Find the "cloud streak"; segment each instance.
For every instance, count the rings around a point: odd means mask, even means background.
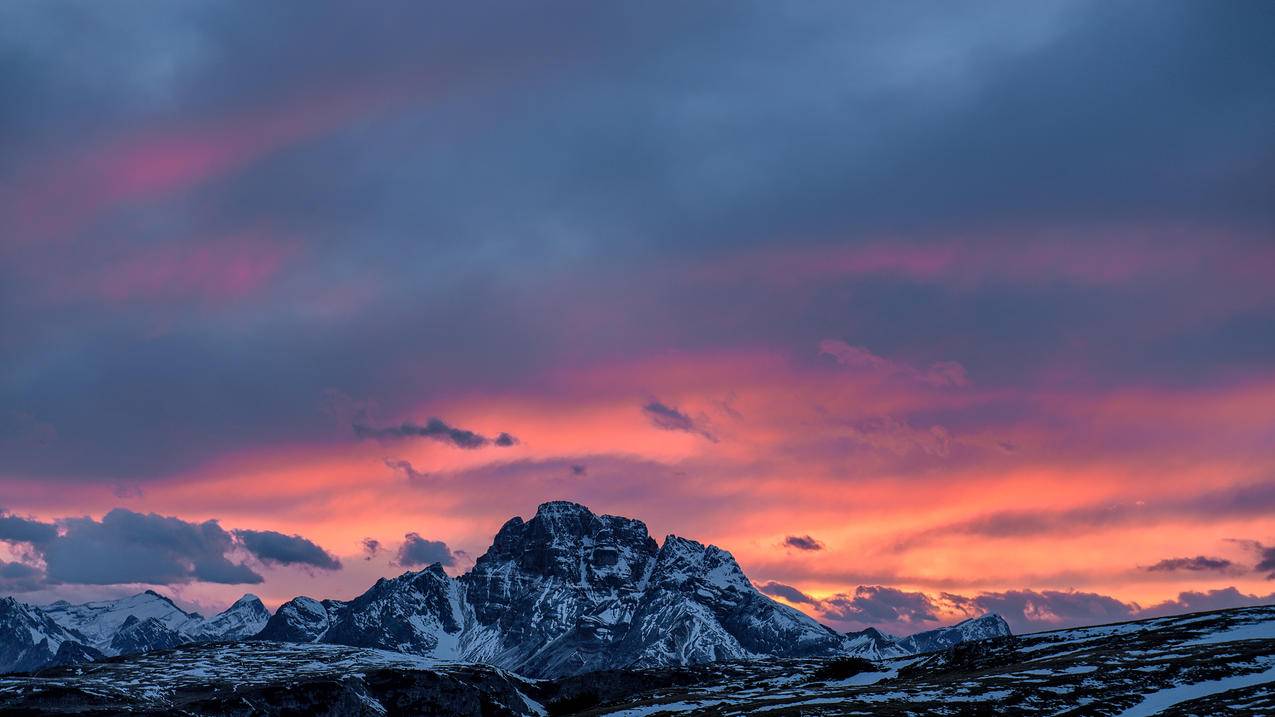
[[[408,420],[396,426],[374,427],[358,421],[353,424],[353,431],[357,437],[389,441],[413,438],[425,438],[448,444],[454,447],[470,450],[478,449],[491,445],[499,447],[509,447],[518,444],[517,439],[508,433],[501,432],[494,438],[489,438],[473,431],[452,426],[437,418],[430,418],[423,426]]]

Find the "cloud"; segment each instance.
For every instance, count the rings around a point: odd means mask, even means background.
[[[1040,590],[1026,589],[981,593],[971,596],[944,592],[934,596],[882,586],[858,586],[855,590],[818,599],[793,586],[773,581],[757,584],[758,591],[794,604],[807,605],[816,618],[846,629],[870,627],[898,634],[926,628],[924,624],[950,619],[953,614],[964,617],[974,617],[993,612],[1002,616],[1016,633],[1092,625],[1204,611],[1269,604],[1275,601],[1275,593],[1264,596],[1243,593],[1234,587],[1198,592],[1182,592],[1175,598],[1146,607],[1099,593],[1070,590]]]
[[[214,520],[196,524],[173,517],[137,513],[117,507],[104,515],[100,522],[89,518],[69,518],[59,521],[65,533],[45,544],[33,544],[45,561],[48,578],[51,582],[94,584],[138,583],[167,584],[195,581],[230,584],[259,583],[264,579],[245,564],[230,561],[225,555],[236,547],[236,540]]]
[[[819,601],[817,609],[823,618],[835,621],[868,625],[889,625],[896,629],[902,625],[910,626],[939,620],[934,602],[922,592],[906,592],[895,588],[880,586],[859,586],[851,593],[841,593]]]
[[[375,557],[382,551],[383,547],[380,541],[376,539],[368,537],[363,539],[360,543],[365,554],[364,560],[371,560]]]
[[[428,473],[417,471],[409,461],[400,459],[387,459],[384,460],[384,464],[393,470],[401,472],[408,481],[422,481],[429,477]]]
[[[455,565],[455,557],[452,552],[444,542],[423,539],[418,533],[410,532],[405,535],[405,542],[400,546],[397,556],[397,563],[402,566],[408,567],[432,564],[436,562],[446,566]]]
[[[983,593],[971,598],[945,594],[945,598],[978,614],[993,612],[1005,618],[1015,632],[1025,632],[1049,628],[1103,623],[1131,619],[1136,613],[1138,607],[1099,593],[1052,590],[1012,590],[1003,592]]]
[[[1242,607],[1275,604],[1275,593],[1264,596],[1243,593],[1233,586],[1204,592],[1189,591],[1180,593],[1176,599],[1163,602],[1137,612],[1139,617],[1150,617]]]
[[[1263,481],[1254,483],[1237,485],[1188,496],[1087,505],[1059,511],[1041,510],[1015,510],[995,512],[917,532],[896,541],[895,548],[901,550],[953,536],[973,536],[1000,538],[1071,533],[1078,530],[1097,530],[1139,523],[1149,524],[1182,516],[1199,516],[1213,520],[1226,516],[1264,515],[1275,510],[1275,482]]]
[[[438,418],[430,418],[423,426],[410,421],[405,421],[398,426],[372,427],[357,421],[353,425],[354,434],[361,438],[372,438],[380,440],[392,440],[419,437],[427,438],[452,445],[464,449],[477,449],[492,444],[501,447],[508,447],[517,444],[517,439],[507,433],[501,433],[493,440],[470,430],[453,427]]]
[[[1263,547],[1263,556],[1261,560],[1257,565],[1255,569],[1259,571],[1264,571],[1268,570],[1273,571],[1266,576],[1269,579],[1275,579],[1275,547]]]
[[[935,425],[925,429],[915,428],[905,420],[889,417],[872,417],[853,422],[848,428],[848,438],[855,443],[899,456],[905,456],[916,452],[945,459],[950,455],[953,438],[943,426]]]
[[[643,412],[654,426],[664,430],[691,433],[701,436],[712,442],[718,442],[718,438],[702,425],[702,420],[697,420],[674,407],[669,406],[657,400],[652,400],[642,407]]]
[[[19,542],[31,543],[37,545],[48,543],[57,537],[57,529],[55,525],[6,513],[0,513],[0,541]]]
[[[272,565],[291,566],[298,565],[327,570],[337,570],[342,567],[340,561],[313,542],[299,535],[290,535],[268,530],[250,530],[243,529],[234,531],[234,535],[245,549],[264,563]]]
[[[925,370],[919,370],[905,364],[895,362],[875,354],[863,347],[851,345],[841,340],[825,339],[819,343],[819,354],[831,356],[837,363],[854,371],[875,374],[885,377],[902,377],[935,387],[964,387],[970,384],[965,368],[959,363],[951,361],[938,361]]]
[[[785,537],[783,542],[785,546],[804,551],[819,551],[824,549],[824,544],[816,539],[808,535],[800,536],[789,535]]]
[[[765,594],[775,597],[783,598],[791,603],[817,605],[818,601],[796,588],[791,586],[773,581],[769,581],[756,587]]]
[[[1142,569],[1150,572],[1199,571],[1217,571],[1226,570],[1236,567],[1234,563],[1228,559],[1202,556],[1197,556],[1190,558],[1166,558],[1152,565],[1143,567]]]
[[[227,557],[241,550],[270,565],[303,565],[328,570],[340,569],[340,562],[309,539],[266,530],[224,530],[216,520],[193,523],[175,517],[140,513],[117,507],[98,520],[88,517],[62,518],[52,524],[8,515],[0,516],[0,540],[30,545],[29,554],[45,563],[44,583],[102,585],[136,583],[164,585],[199,581],[226,584],[260,584],[264,578],[247,565]],[[25,567],[8,567],[3,578],[29,582],[40,578]]]
[[[0,561],[0,593],[15,593],[35,591],[45,587],[45,576],[39,568],[22,563]]]

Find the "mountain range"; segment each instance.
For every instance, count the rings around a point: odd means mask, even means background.
[[[439,564],[376,582],[368,591],[349,601],[294,597],[271,616],[259,599],[247,594],[221,614],[208,618],[184,610],[152,590],[119,600],[72,605],[62,601],[38,608],[8,598],[0,602],[0,672],[24,671],[199,643],[249,640],[371,648],[438,660],[488,664],[529,678],[558,678],[601,670],[671,667],[729,660],[850,656],[890,658],[941,650],[962,642],[1010,635],[1006,622],[993,614],[897,640],[874,630],[843,634],[758,592],[727,550],[671,535],[659,545],[640,520],[595,514],[582,505],[559,501],[542,504],[530,521],[515,517],[506,522],[470,572],[453,579]]]

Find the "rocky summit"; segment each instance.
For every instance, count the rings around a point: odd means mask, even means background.
[[[658,545],[640,520],[594,513],[582,505],[568,502],[543,503],[531,520],[509,519],[469,573],[452,579],[438,565],[377,582],[369,591],[349,602],[297,598],[279,608],[258,639],[325,643],[390,650],[443,659],[488,663],[530,677],[551,678],[607,669],[668,666],[764,657],[808,657],[866,653],[874,657],[910,654],[924,647],[945,647],[965,639],[1010,634],[1003,620],[993,616],[901,643],[878,633],[879,641],[838,633],[796,610],[778,603],[756,590],[727,550],[671,535]]]

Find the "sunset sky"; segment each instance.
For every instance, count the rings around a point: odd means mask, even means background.
[[[760,589],[840,629],[922,630],[994,609],[1020,631],[1275,600],[1275,15],[1269,2],[514,3],[98,2],[0,3],[0,593],[33,603],[108,597],[153,588],[210,612],[251,591],[272,607],[298,594],[349,599],[383,577],[441,559],[453,575],[466,571],[504,521],[560,498],[729,549]]]

